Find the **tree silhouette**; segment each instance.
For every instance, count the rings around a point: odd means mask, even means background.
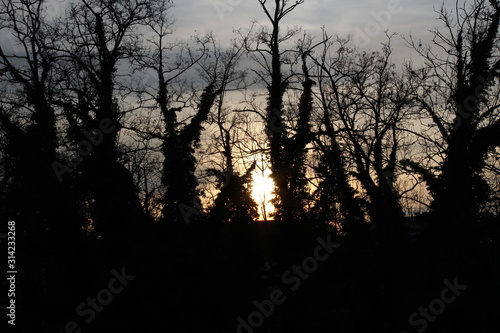
[[[352,234],[356,234],[363,228],[364,220],[364,214],[361,207],[361,200],[355,197],[357,193],[349,182],[347,163],[340,144],[342,137],[340,136],[341,126],[336,127],[332,113],[332,105],[336,105],[338,109],[342,109],[342,98],[336,98],[332,101],[331,96],[339,96],[336,74],[328,69],[333,65],[329,56],[331,48],[338,42],[341,51],[346,45],[346,41],[340,40],[333,40],[323,31],[324,48],[318,57],[311,57],[317,68],[317,74],[319,85],[318,103],[321,111],[322,120],[318,127],[319,132],[314,134],[314,142],[316,149],[320,155],[316,171],[321,180],[314,194],[318,201],[314,208],[316,217],[325,223],[334,222],[341,226],[342,231]],[[344,65],[340,56],[340,66]],[[332,88],[331,92],[327,87]]]
[[[295,28],[289,29],[283,33],[281,31],[283,19],[299,5],[304,1],[296,1],[290,6],[286,0],[275,0],[273,10],[268,8],[265,1],[258,0],[272,26],[270,31],[263,27],[255,37],[254,45],[249,44],[247,48],[250,52],[259,54],[255,56],[256,61],[262,65],[264,72],[258,74],[268,89],[268,103],[266,111],[266,131],[269,141],[272,177],[276,184],[274,205],[276,209],[276,218],[289,221],[293,220],[294,209],[302,209],[294,206],[294,189],[290,189],[289,176],[290,169],[286,163],[285,151],[287,132],[285,127],[283,97],[289,86],[291,75],[285,76],[282,70],[284,58],[291,56],[292,51],[281,51],[282,45],[298,33],[299,29]],[[294,169],[300,170],[299,165]],[[303,127],[302,132],[307,128]]]
[[[85,185],[88,189],[92,210],[92,228],[97,235],[108,237],[112,235],[131,230],[144,217],[138,200],[138,190],[134,185],[132,175],[119,161],[121,153],[118,147],[118,137],[122,126],[121,119],[123,110],[119,107],[116,92],[118,67],[122,61],[133,56],[139,46],[135,29],[155,13],[157,1],[120,1],[110,4],[106,1],[94,0],[71,5],[67,13],[68,17],[62,26],[64,41],[58,44],[57,48],[67,60],[69,68],[69,86],[66,90],[66,96],[59,103],[65,110],[72,131],[77,134],[76,139],[82,136],[82,131],[87,131],[93,139],[89,138],[90,142],[94,142],[90,153],[79,154],[83,161],[82,166]]]
[[[59,78],[55,68],[55,54],[51,49],[56,41],[54,38],[43,14],[42,4],[17,1],[2,2],[1,13],[3,22],[3,30],[14,35],[11,42],[19,44],[20,53],[8,55],[0,45],[0,64],[4,83],[12,85],[4,88],[2,102],[3,106],[0,116],[1,127],[6,139],[5,153],[8,164],[6,171],[11,178],[6,190],[10,193],[6,207],[13,209],[7,214],[12,217],[17,215],[16,211],[20,211],[25,222],[25,232],[31,237],[46,229],[58,230],[61,234],[72,233],[71,229],[77,230],[79,220],[72,210],[73,206],[70,199],[56,177],[52,165],[56,158],[57,139],[56,122],[57,116],[54,103],[54,95],[59,88],[57,84]],[[23,197],[33,203],[22,210]],[[61,222],[66,219],[71,222],[62,224]]]
[[[407,161],[409,167],[421,174],[434,198],[431,207],[434,216],[433,229],[439,235],[442,253],[447,253],[448,257],[459,258],[467,253],[472,253],[478,238],[478,220],[480,208],[488,200],[490,189],[482,174],[488,153],[499,144],[498,102],[492,94],[500,65],[498,43],[498,33],[500,17],[499,5],[497,1],[487,1],[477,0],[468,7],[457,7],[458,20],[454,20],[454,15],[443,7],[439,11],[440,19],[444,24],[446,32],[439,30],[434,31],[437,46],[446,48],[444,55],[436,54],[430,46],[417,45],[410,36],[409,42],[426,60],[428,65],[421,70],[411,69],[414,82],[421,88],[417,98],[424,111],[428,114],[440,132],[434,137],[443,156],[439,164],[437,173],[413,161]]]
[[[215,222],[233,222],[237,223],[246,222],[251,222],[258,217],[257,205],[251,195],[252,185],[252,173],[255,169],[256,162],[254,162],[250,168],[242,175],[226,173],[215,170],[207,170],[218,176],[218,180],[221,185],[220,193],[218,194],[210,211],[210,219]]]

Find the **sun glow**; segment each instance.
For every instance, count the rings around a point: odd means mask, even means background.
[[[261,170],[255,170],[252,175],[253,183],[252,192],[252,196],[256,202],[258,206],[259,210],[259,220],[268,220],[272,219],[269,214],[273,213],[275,208],[271,202],[273,195],[274,183],[270,176],[271,172],[268,168]]]

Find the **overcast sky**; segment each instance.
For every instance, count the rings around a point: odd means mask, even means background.
[[[306,0],[285,18],[284,24],[292,26],[297,24],[312,34],[318,33],[323,25],[329,34],[338,34],[342,36],[353,34],[356,45],[363,48],[377,48],[384,39],[384,30],[401,34],[407,35],[411,32],[416,38],[420,37],[426,42],[430,41],[429,29],[440,25],[434,10],[440,8],[441,2],[433,0],[352,0],[348,1],[318,0]],[[212,31],[223,42],[231,40],[233,28],[248,28],[254,18],[265,23],[266,19],[258,0],[176,0],[173,13],[177,20],[176,24],[177,36],[188,36],[194,34],[195,30],[199,32]],[[399,58],[406,58],[410,51],[404,48],[400,37],[393,41]],[[455,4],[453,0],[445,0],[447,6]],[[270,5],[275,1],[269,0]]]
[[[318,34],[323,25],[330,35],[337,34],[341,36],[353,35],[357,46],[366,49],[376,49],[384,39],[384,30],[402,35],[407,35],[411,32],[415,37],[423,39],[424,43],[430,41],[431,36],[427,30],[440,25],[434,10],[441,5],[441,0],[337,0],[306,0],[285,18],[284,24],[291,26],[298,25],[311,34]],[[233,30],[240,28],[249,28],[253,20],[258,20],[263,23],[268,22],[258,0],[174,0],[175,6],[171,11],[177,21],[175,25],[176,32],[175,37],[179,39],[185,39],[198,32],[212,31],[222,44],[228,43],[234,36]],[[54,16],[61,15],[68,4],[69,0],[47,0],[48,12]],[[407,59],[410,52],[404,45],[399,36],[393,43],[397,60]],[[5,50],[9,50],[11,43],[9,36],[0,36],[0,41]],[[454,6],[455,0],[445,0],[446,6]],[[275,0],[268,0],[270,7]]]

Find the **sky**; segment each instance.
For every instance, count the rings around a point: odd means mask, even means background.
[[[401,35],[413,34],[417,39],[421,38],[425,43],[431,41],[429,30],[440,25],[435,10],[441,6],[441,1],[423,0],[356,0],[344,1],[306,0],[288,15],[284,21],[285,25],[294,26],[300,26],[306,31],[314,35],[318,34],[323,25],[330,35],[337,34],[341,36],[353,35],[355,45],[362,49],[377,49],[385,39],[384,30]],[[189,36],[196,32],[212,31],[223,45],[234,37],[233,30],[240,28],[248,28],[254,19],[266,24],[266,18],[258,0],[177,0],[172,12],[177,21],[175,27],[177,36]],[[394,40],[395,53],[399,60],[406,59],[410,51],[404,46],[404,42],[400,36]],[[454,6],[454,0],[445,0],[445,6]],[[269,6],[275,1],[269,0]]]
[[[336,34],[344,37],[350,34],[354,37],[354,44],[362,49],[377,49],[385,39],[384,30],[401,35],[413,34],[417,39],[421,38],[425,42],[431,42],[431,35],[428,30],[440,25],[435,11],[441,4],[441,0],[357,0],[341,1],[325,0],[304,0],[304,3],[299,6],[285,18],[284,24],[290,26],[300,26],[307,32],[318,36],[323,25],[330,36]],[[174,0],[174,7],[171,14],[176,18],[175,31],[175,38],[185,40],[197,32],[201,34],[210,30],[220,41],[221,45],[229,44],[230,40],[237,36],[233,33],[234,29],[250,27],[252,21],[256,20],[267,24],[267,20],[258,0]],[[54,17],[62,14],[70,1],[66,0],[46,0],[47,11]],[[396,63],[407,58],[411,50],[405,47],[401,36],[393,40],[394,51]],[[15,46],[9,36],[1,35],[0,41],[6,51]],[[455,0],[444,0],[447,6],[454,6]],[[268,0],[269,7],[273,4],[275,0]],[[291,4],[296,0],[289,0]]]

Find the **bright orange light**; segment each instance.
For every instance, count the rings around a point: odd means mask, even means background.
[[[261,220],[267,220],[271,219],[270,214],[274,212],[275,208],[270,201],[273,196],[274,182],[270,177],[271,171],[267,168],[263,170],[255,170],[252,175],[253,183],[252,196],[258,205],[260,217]]]

